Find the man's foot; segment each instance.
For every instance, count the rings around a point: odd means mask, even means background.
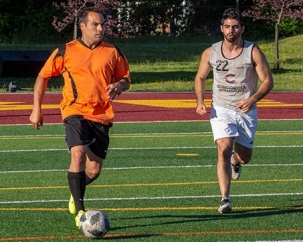
[[[232,175],[232,179],[236,180],[240,178],[240,176],[242,169],[242,165],[240,163],[236,165],[235,166],[232,162],[231,164],[231,168],[232,172],[231,177]]]
[[[82,210],[80,210],[75,218],[76,227],[79,228],[80,226],[80,220],[83,215],[85,212]]]
[[[74,215],[75,213],[76,215],[76,208],[72,194],[70,197],[69,204],[69,212]]]
[[[220,205],[218,209],[218,212],[222,214],[224,213],[228,213],[232,212],[232,204],[230,199],[225,199],[227,198],[223,199],[222,198]]]

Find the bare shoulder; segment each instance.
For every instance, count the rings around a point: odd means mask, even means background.
[[[257,71],[259,76],[261,76],[265,73],[270,73],[270,67],[267,59],[265,55],[260,48],[256,45],[254,47],[252,51],[252,60]]]
[[[202,59],[210,59],[211,51],[211,47],[209,47],[205,49],[202,53]]]
[[[213,48],[210,47],[206,48],[203,52],[203,53],[208,54],[210,54],[211,53],[211,49]]]
[[[200,64],[199,65],[198,74],[201,78],[201,76],[205,79],[211,67],[210,62],[211,51],[211,47],[208,47],[202,52]]]
[[[265,54],[262,51],[259,47],[259,46],[255,44],[253,47],[252,52],[252,58],[254,62],[263,61],[261,60],[266,60]]]

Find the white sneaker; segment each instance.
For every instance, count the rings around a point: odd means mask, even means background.
[[[218,209],[218,212],[222,214],[225,213],[231,213],[232,211],[232,204],[230,199],[222,199],[220,205]]]
[[[232,179],[236,180],[240,178],[240,176],[242,169],[242,165],[240,163],[236,165],[235,166],[232,162],[231,164],[231,168],[232,172],[231,177],[232,175]]]

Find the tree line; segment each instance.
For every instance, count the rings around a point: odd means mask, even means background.
[[[279,20],[280,32],[279,31],[280,38],[303,33],[302,12],[300,13],[303,0],[202,0],[198,1],[192,0],[166,0],[154,1],[150,0],[132,1],[120,0],[122,1],[96,0],[45,0],[41,1],[33,0],[0,0],[1,17],[0,20],[0,43],[32,43],[39,44],[64,42],[78,37],[77,28],[77,16],[83,7],[90,6],[96,6],[102,9],[107,20],[108,25],[107,32],[108,36],[124,38],[130,38],[138,36],[154,36],[159,35],[176,36],[196,35],[215,36],[220,34],[220,20],[223,10],[229,7],[236,7],[245,12],[245,16],[246,34],[255,39],[267,37],[273,38],[275,31],[274,31],[277,20],[276,16],[284,16]],[[272,8],[273,4],[278,4],[278,11]],[[291,10],[289,14],[280,15],[287,10]],[[285,3],[289,4],[286,10]],[[280,4],[284,9],[279,9]],[[294,13],[297,13],[296,18]]]

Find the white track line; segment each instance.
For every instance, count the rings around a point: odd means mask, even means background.
[[[121,151],[130,150],[165,150],[169,149],[173,150],[178,149],[203,149],[214,149],[217,147],[213,146],[199,146],[195,147],[148,147],[140,148],[136,147],[132,148],[125,147],[117,148],[109,148],[109,150],[123,150]],[[44,152],[63,151],[67,151],[66,147],[65,149],[41,149],[15,150],[0,150],[0,153],[7,153],[34,152]],[[281,145],[282,146],[254,146],[254,148],[302,148],[303,146],[303,145],[289,145],[285,146]]]
[[[160,200],[181,199],[202,199],[217,198],[221,197],[218,195],[206,195],[202,196],[169,196],[163,197],[165,196],[157,197],[131,197],[125,198],[127,197],[113,198],[88,198],[84,200],[86,201],[119,201],[140,200]],[[283,196],[302,196],[303,194],[303,193],[272,193],[268,194],[240,194],[238,195],[234,194],[233,197],[261,197],[278,196],[276,197]],[[0,202],[0,205],[9,204],[19,204],[38,203],[53,203],[62,202],[66,203],[70,200],[26,200],[24,201],[4,201]]]
[[[136,133],[126,134],[120,133],[122,134],[116,133],[111,134],[109,135],[113,137],[118,136],[144,136],[148,135],[150,136],[169,135],[185,135],[189,136],[194,135],[200,135],[211,134],[213,133],[209,131],[207,132],[187,132],[189,133],[181,132],[179,133],[175,132],[171,132],[151,133]],[[1,138],[5,138],[32,137],[65,137],[65,135],[63,134],[53,134],[55,135],[47,134],[41,134],[37,135],[0,135],[0,140]],[[272,131],[257,131],[257,134],[270,133],[281,133],[285,134],[290,133],[303,133],[303,130],[298,130],[280,131],[274,130]]]
[[[240,242],[303,242],[303,240],[265,240],[267,241],[263,240],[261,241],[259,240],[257,241],[237,241]],[[220,242],[222,242],[221,240]]]
[[[147,169],[181,169],[188,168],[186,169],[206,168],[215,167],[216,165],[214,164],[212,165],[191,165],[171,166],[142,166],[122,167],[107,167],[109,168],[104,167],[102,170],[126,170]],[[66,169],[46,169],[44,170],[22,170],[4,171],[0,171],[0,174],[21,173],[28,173],[55,172],[65,172],[68,170]],[[286,167],[293,166],[303,166],[303,163],[285,164],[278,164],[274,163],[276,164],[246,164],[245,167],[281,167],[288,166]]]

